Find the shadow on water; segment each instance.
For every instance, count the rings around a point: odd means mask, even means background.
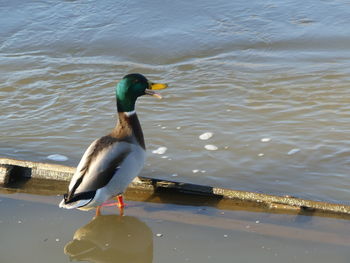
[[[297,215],[295,219],[295,222],[298,223],[306,224],[308,223],[312,223],[312,221],[316,213],[317,212],[313,209],[307,207],[303,207],[302,205],[301,209]]]
[[[144,223],[135,217],[114,215],[101,215],[95,217],[87,224],[76,231],[73,237],[73,240],[66,244],[64,249],[64,253],[69,256],[71,260],[85,261],[102,263],[117,262],[153,262],[153,235],[151,229]]]
[[[194,185],[189,183],[173,182],[167,181],[163,181],[156,179],[151,179],[154,188],[154,192],[150,195],[143,199],[144,202],[148,202],[157,201],[161,203],[170,203],[182,205],[201,206],[211,206],[216,207],[223,198],[213,193],[213,187],[208,186],[204,186]],[[144,178],[144,180],[150,180],[145,178]],[[207,197],[210,196],[210,198]]]

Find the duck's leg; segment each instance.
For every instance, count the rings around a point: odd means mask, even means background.
[[[100,216],[101,214],[101,206],[97,206],[96,209],[95,216]]]
[[[117,198],[118,202],[118,206],[120,213],[120,215],[124,215],[124,212],[125,204],[123,200],[123,196],[122,195],[118,195]]]
[[[123,200],[123,196],[122,195],[118,195],[117,198],[117,202],[109,202],[107,201],[105,202],[101,205],[96,208],[96,216],[102,215],[101,214],[101,208],[104,207],[114,206],[118,206],[120,214],[120,215],[124,215],[124,212],[125,204]]]
[[[124,208],[125,206],[125,204],[123,200],[123,196],[122,195],[118,195],[117,197],[118,203],[118,207],[120,208]]]

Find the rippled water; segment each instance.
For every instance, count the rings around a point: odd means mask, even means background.
[[[152,98],[140,98],[137,108],[145,134],[149,160],[141,175],[276,194],[287,194],[311,199],[350,203],[349,185],[350,146],[349,141],[350,91],[348,87],[350,72],[350,1],[226,1],[127,1],[19,1],[0,3],[0,88],[1,108],[0,131],[1,137],[0,152],[2,156],[48,162],[47,155],[60,154],[69,158],[63,164],[76,165],[86,147],[92,140],[109,132],[116,122],[114,86],[123,75],[132,72],[144,73],[150,80],[167,82],[171,88],[162,92],[165,98],[159,101]],[[213,136],[205,141],[198,138],[204,132],[212,132]],[[162,155],[151,153],[160,147],[166,147],[167,151]]]

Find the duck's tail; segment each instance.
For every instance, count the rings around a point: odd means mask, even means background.
[[[92,200],[90,199],[84,200],[86,199],[79,200],[72,202],[67,202],[67,197],[66,194],[60,203],[59,206],[61,208],[69,209],[80,208],[85,206]]]

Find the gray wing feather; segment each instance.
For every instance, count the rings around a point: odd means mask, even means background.
[[[130,152],[131,148],[129,143],[123,141],[113,140],[115,141],[107,140],[102,137],[102,138],[93,142],[86,151],[83,156],[81,161],[78,166],[77,170],[73,177],[69,188],[68,199],[72,198],[76,194],[98,190],[107,184],[123,161]]]
[[[98,139],[97,139],[91,143],[84,153],[77,167],[76,171],[73,176],[68,187],[69,191],[73,191],[72,190],[82,176],[84,176],[84,174],[86,171],[86,167],[88,167],[91,157],[95,149]]]

